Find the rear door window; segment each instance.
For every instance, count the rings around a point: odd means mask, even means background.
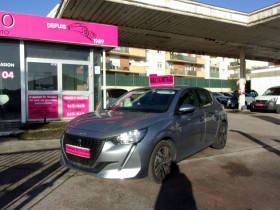
[[[212,106],[213,102],[212,98],[209,92],[209,91],[202,89],[197,89],[196,91],[198,95],[199,102],[201,107],[207,107]]]

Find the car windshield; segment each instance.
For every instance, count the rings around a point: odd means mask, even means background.
[[[263,93],[264,96],[271,95],[280,95],[280,88],[268,88],[270,89],[266,90],[264,94]]]
[[[108,109],[111,109],[115,111],[127,110],[128,111],[151,112],[160,113],[165,112],[167,111],[170,104],[177,91],[178,90],[168,89],[137,89],[139,90],[135,90],[131,91],[124,95],[119,99],[108,107]]]

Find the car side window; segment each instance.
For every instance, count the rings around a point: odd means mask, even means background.
[[[213,102],[212,97],[210,95],[209,91],[202,89],[198,89],[196,90],[198,95],[200,105],[202,106],[200,107],[205,107],[212,106]]]
[[[195,97],[195,92],[191,89],[187,89],[189,90],[185,90],[181,95],[177,105],[177,109],[179,109],[180,106],[184,104],[189,104],[195,106],[197,108],[199,108],[198,102],[196,96]]]

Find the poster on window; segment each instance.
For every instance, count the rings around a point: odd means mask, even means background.
[[[58,95],[29,95],[28,98],[28,118],[31,119],[35,119],[54,118],[58,118]]]
[[[83,114],[87,113],[89,110],[89,98],[88,96],[76,95],[64,95],[62,96],[63,110],[63,118],[71,118],[76,117]]]

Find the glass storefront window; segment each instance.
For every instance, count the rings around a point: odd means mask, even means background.
[[[21,97],[20,68],[19,45],[19,41],[8,40],[2,39],[4,40],[0,40],[0,120],[20,120],[21,114]]]
[[[33,90],[48,91],[57,90],[57,63],[42,63],[28,62],[28,90]]]
[[[84,91],[88,91],[89,84],[88,75],[88,65],[83,65],[67,64],[63,64],[62,67],[62,90],[67,90]]]

